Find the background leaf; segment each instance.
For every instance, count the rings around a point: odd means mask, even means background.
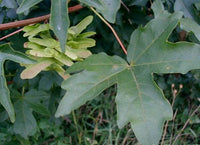
[[[22,2],[17,10],[18,15],[19,14],[24,12],[29,9],[33,6],[41,2],[43,0],[23,0],[23,2]]]
[[[130,6],[131,5],[136,5],[141,6],[145,6],[148,0],[131,0]]]
[[[4,7],[11,8],[17,8],[17,4],[15,0],[3,0],[1,3],[1,7],[6,6]]]
[[[89,6],[92,7],[96,8],[96,10],[104,16],[106,20],[107,20],[112,23],[115,23],[116,17],[116,15],[120,7],[120,0],[98,0],[94,1],[88,0],[80,0],[80,1]]]
[[[197,17],[196,13],[195,15],[194,7],[194,3],[199,2],[199,0],[176,0],[174,5],[174,9],[177,13],[177,11],[182,11],[185,17],[195,20],[198,22],[199,22],[199,17]]]
[[[14,124],[14,131],[16,134],[20,134],[23,138],[27,139],[29,135],[33,135],[36,131],[37,127],[37,124],[35,119],[32,113],[32,110],[28,106],[23,100],[19,100],[19,101],[15,103],[16,115],[16,120]]]
[[[194,33],[194,34],[199,41],[200,41],[200,35],[199,31],[200,33],[200,28],[199,24],[198,24],[190,19],[186,18],[184,18],[180,20],[180,25],[181,29],[188,31],[186,32],[190,32]]]
[[[37,91],[33,89],[34,90],[31,90],[22,96],[20,98],[14,105],[14,107],[16,111],[16,121],[14,124],[14,131],[16,134],[20,134],[23,138],[27,139],[27,138],[35,133],[37,129],[37,124],[35,118],[32,113],[32,111],[34,111],[43,115],[47,116],[50,114],[46,107],[41,103],[39,102],[44,101],[50,96],[48,94],[42,91]]]
[[[65,52],[65,48],[67,37],[68,28],[70,23],[68,15],[67,2],[67,0],[56,0],[58,1],[52,0],[51,3],[51,11],[50,24],[52,27],[55,34],[60,42],[61,49],[64,53]]]
[[[0,102],[6,110],[8,112],[11,122],[14,122],[15,120],[14,110],[12,104],[10,100],[10,94],[8,89],[7,86],[6,80],[4,74],[4,69],[3,65],[6,59],[7,60],[11,60],[19,63],[30,64],[35,62],[29,58],[25,55],[21,53],[14,51],[9,44],[2,44],[4,45],[0,45],[0,78],[0,93]]]

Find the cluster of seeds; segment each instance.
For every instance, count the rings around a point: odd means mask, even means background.
[[[21,73],[21,78],[24,79],[30,79],[36,76],[40,71],[45,70],[54,70],[60,74],[62,76],[64,76],[65,69],[62,67],[67,66],[71,66],[74,62],[78,61],[82,61],[85,57],[86,58],[92,54],[88,49],[89,48],[95,46],[95,40],[91,38],[88,38],[96,34],[95,32],[86,32],[82,33],[91,22],[92,22],[93,18],[92,16],[88,16],[75,26],[70,27],[68,30],[68,35],[66,43],[66,48],[65,52],[61,52],[60,44],[53,35],[49,24],[37,24],[29,26],[24,27],[23,31],[25,32],[23,37],[28,37],[29,41],[24,44],[24,47],[28,49],[25,53],[30,56],[32,59],[36,60],[36,64],[27,65],[23,65],[27,68]]]

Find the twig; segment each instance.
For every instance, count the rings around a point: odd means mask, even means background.
[[[0,42],[1,41],[5,39],[18,33],[22,31],[24,29],[22,28],[20,29],[15,31],[5,36],[0,38]]]
[[[172,108],[173,108],[175,101],[176,97],[178,96],[181,91],[181,90],[183,87],[182,83],[179,87],[179,89],[178,93],[176,89],[174,89],[175,85],[173,84],[172,83],[171,88],[173,97],[172,104]],[[165,137],[167,133],[168,123],[169,125],[169,120],[168,120],[165,125],[164,130],[163,137],[162,138],[161,145],[165,144],[164,143]],[[174,121],[177,112],[173,115],[173,119]]]
[[[132,130],[130,129],[129,129],[124,139],[123,140],[122,145],[126,145],[125,144],[129,137]]]
[[[183,127],[178,134],[175,139],[172,145],[176,145],[175,144],[177,140],[181,135],[181,134],[184,130],[188,124],[192,116],[194,116],[196,112],[200,109],[200,104],[192,113],[191,115],[186,122]]]
[[[25,26],[27,25],[36,23],[49,19],[50,15],[49,13],[48,15],[46,15],[34,18],[24,20],[12,22],[3,24],[0,24],[0,30],[4,30],[12,28],[20,27]],[[80,5],[78,5],[71,7],[68,8],[69,13],[71,13],[79,10],[83,8],[83,6],[79,4]]]
[[[79,134],[78,124],[77,121],[76,116],[74,111],[72,111],[73,120],[75,125],[77,135],[78,139],[78,144],[80,145],[81,143],[81,133]]]
[[[178,110],[177,108],[176,110],[173,118],[172,129],[170,139],[170,143],[169,144],[171,145],[172,143],[173,134],[175,133],[173,133],[174,131],[173,132],[174,128],[175,123],[173,122],[175,122],[175,118],[177,114]]]
[[[126,49],[120,39],[116,32],[110,24],[97,12],[94,8],[90,7],[91,9],[103,22],[110,28],[117,40],[125,54],[127,55],[127,53]]]
[[[123,1],[121,0],[121,3],[128,12],[130,12],[129,8],[125,5]]]

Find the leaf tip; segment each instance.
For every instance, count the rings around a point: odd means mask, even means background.
[[[15,121],[15,115],[14,110],[13,108],[13,112],[9,114],[9,116],[11,123],[14,123]],[[8,113],[9,113],[9,112],[8,111]]]

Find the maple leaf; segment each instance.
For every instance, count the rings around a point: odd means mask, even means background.
[[[118,117],[117,119],[118,125],[121,129],[125,125],[130,122],[133,130],[137,138],[142,145],[147,145],[158,144],[162,133],[164,121],[171,119],[173,112],[170,104],[164,97],[162,90],[157,86],[152,77],[153,73],[185,73],[192,69],[200,68],[200,45],[189,42],[181,42],[173,43],[168,41],[168,37],[179,23],[182,18],[182,13],[169,14],[163,11],[159,11],[160,13],[144,27],[140,27],[133,32],[130,41],[128,48],[127,62],[118,56],[109,56],[103,53],[90,56],[85,61],[76,63],[67,70],[67,73],[79,72],[63,82],[62,88],[68,90],[60,103],[56,113],[56,117],[62,116],[68,114],[73,110],[84,104],[85,102],[94,98],[104,90],[114,84],[117,84],[117,93],[116,100]]]
[[[43,115],[45,116],[49,116],[50,114],[48,110],[41,102],[43,101],[44,102],[48,100],[46,99],[50,96],[46,93],[42,91],[38,91],[33,89],[31,89],[22,96],[21,95],[18,91],[16,95],[20,98],[14,103],[14,107],[16,111],[16,120],[13,126],[13,130],[16,134],[20,134],[23,138],[28,139],[28,136],[32,136],[36,133],[37,129],[37,123],[35,118],[33,114],[33,111]]]
[[[13,106],[10,99],[10,94],[6,84],[6,78],[5,80],[3,65],[6,60],[11,60],[20,63],[29,64],[34,63],[34,61],[26,56],[26,55],[19,52],[14,51],[9,44],[2,44],[4,45],[0,45],[0,102],[2,105],[6,110],[7,111],[10,118],[11,122],[14,122],[15,120],[15,116]]]

